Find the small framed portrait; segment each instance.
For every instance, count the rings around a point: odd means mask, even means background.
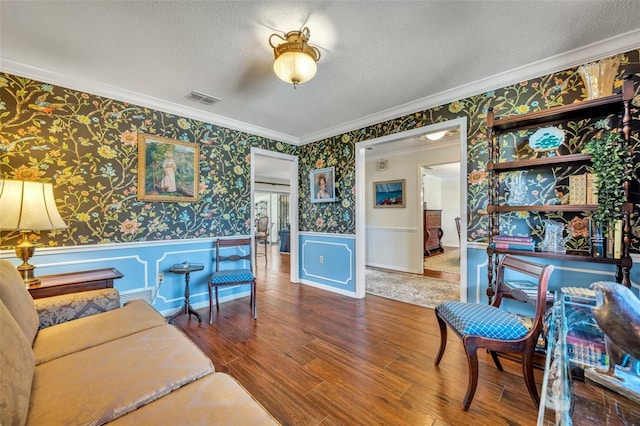
[[[329,167],[327,168],[312,170],[310,173],[310,197],[312,203],[325,202],[335,202],[335,167]]]
[[[406,191],[405,186],[405,179],[401,179],[399,180],[393,180],[377,182],[373,182],[374,208],[405,208],[405,195]]]
[[[199,148],[198,144],[147,134],[138,133],[138,200],[151,201],[180,202],[197,202],[199,185]]]

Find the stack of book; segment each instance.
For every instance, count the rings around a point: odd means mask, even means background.
[[[533,238],[529,236],[519,236],[501,235],[497,235],[493,237],[493,248],[500,249],[516,250],[535,251],[535,244]]]

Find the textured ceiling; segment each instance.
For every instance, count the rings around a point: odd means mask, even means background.
[[[60,76],[54,83],[153,107],[159,105],[166,110],[293,143],[305,143],[362,126],[366,123],[419,109],[421,101],[461,88],[475,88],[495,76],[514,82],[527,73],[538,72],[532,64],[635,30],[640,46],[640,7],[637,0],[605,1],[327,1],[301,2],[227,1],[0,1],[0,69],[34,78],[47,75]],[[276,78],[272,71],[273,53],[267,41],[272,32],[283,33],[307,25],[311,30],[311,42],[323,52],[316,77],[296,90]],[[185,98],[192,89],[223,99],[213,106],[206,106]],[[608,52],[592,51],[587,47],[576,60]]]

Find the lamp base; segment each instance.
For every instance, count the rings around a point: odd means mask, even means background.
[[[24,283],[25,283],[26,287],[30,287],[41,283],[40,279],[34,276],[34,272],[35,266],[28,263],[18,266],[17,269],[22,277]]]
[[[29,231],[22,231],[22,241],[16,246],[15,250],[17,257],[21,259],[23,262],[17,269],[23,279],[23,283],[28,287],[41,283],[39,279],[34,277],[34,272],[35,266],[28,263],[28,260],[35,254],[35,246],[29,241],[28,237]]]

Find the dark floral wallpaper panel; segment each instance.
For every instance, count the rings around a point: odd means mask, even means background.
[[[584,84],[576,68],[566,70],[466,98],[323,140],[300,148],[300,177],[307,176],[309,171],[327,165],[336,165],[337,203],[320,205],[311,203],[304,186],[300,186],[300,229],[305,230],[340,233],[355,233],[354,213],[355,195],[354,179],[355,169],[355,147],[357,143],[461,117],[467,117],[467,202],[468,242],[487,242],[488,232],[487,200],[488,196],[487,181],[488,144],[486,123],[487,113],[491,107],[497,116],[512,116],[546,109],[581,101],[586,98]],[[565,130],[569,135],[561,149],[566,152],[578,152],[590,134],[611,127],[609,120],[599,120],[592,122],[577,122],[565,124]],[[533,235],[539,238],[542,232],[541,221],[547,218],[540,215],[519,212],[505,218],[501,225],[504,231]],[[638,131],[640,121],[640,84],[636,82],[636,94],[632,109],[633,129],[630,148],[634,153],[634,186],[639,184],[640,142]],[[586,238],[585,229],[586,217],[582,215],[556,215],[552,219],[573,225],[574,233],[569,244],[578,249],[585,249]],[[622,83],[622,76],[631,75],[636,81],[640,81],[639,50],[622,53],[622,59],[614,90],[619,89]],[[531,157],[532,151],[522,151],[521,142],[527,138],[528,134],[516,134],[502,141],[501,160]],[[551,177],[532,174],[529,178],[529,197],[532,201],[542,193],[546,193],[552,183]],[[631,220],[633,236],[631,246],[634,251],[640,251],[640,205],[636,204]]]
[[[467,153],[468,241],[485,242],[487,237],[487,175],[488,149],[486,127],[487,112],[492,107],[498,116],[508,116],[546,109],[583,100],[586,90],[576,67],[469,97],[298,147],[191,119],[8,74],[0,74],[0,174],[3,178],[51,181],[68,229],[31,235],[43,245],[60,246],[133,241],[162,240],[248,233],[250,210],[250,146],[299,156],[299,227],[301,231],[353,234],[355,229],[355,145],[360,142],[466,116],[468,127]],[[140,132],[200,144],[199,202],[195,203],[157,203],[137,201],[137,136]],[[309,194],[309,171],[327,167],[335,167],[336,203],[312,203]],[[620,87],[622,75],[640,76],[639,50],[623,53],[616,86]],[[513,217],[504,225],[516,227],[522,232],[538,232],[541,217]],[[632,151],[640,153],[638,94],[640,90],[637,85],[633,111]],[[633,231],[632,246],[634,251],[640,251],[640,226],[637,207],[631,217]],[[584,217],[558,217],[580,231]],[[12,246],[18,237],[15,233],[3,233],[2,247]],[[638,183],[639,154],[634,154],[634,184]],[[505,148],[503,156],[522,155]],[[582,236],[576,233],[573,244],[580,245]],[[606,123],[590,123],[591,129]]]
[[[250,233],[250,151],[252,146],[293,155],[297,154],[297,147],[291,145],[191,119],[13,75],[0,73],[0,177],[10,179],[39,180],[53,183],[55,196],[62,216],[68,225],[68,229],[31,234],[33,240],[45,246],[67,246],[138,241],[179,239]],[[138,201],[138,136],[139,132],[199,145],[199,162],[198,202],[192,203]],[[19,237],[16,232],[2,232],[2,248],[12,247]]]

